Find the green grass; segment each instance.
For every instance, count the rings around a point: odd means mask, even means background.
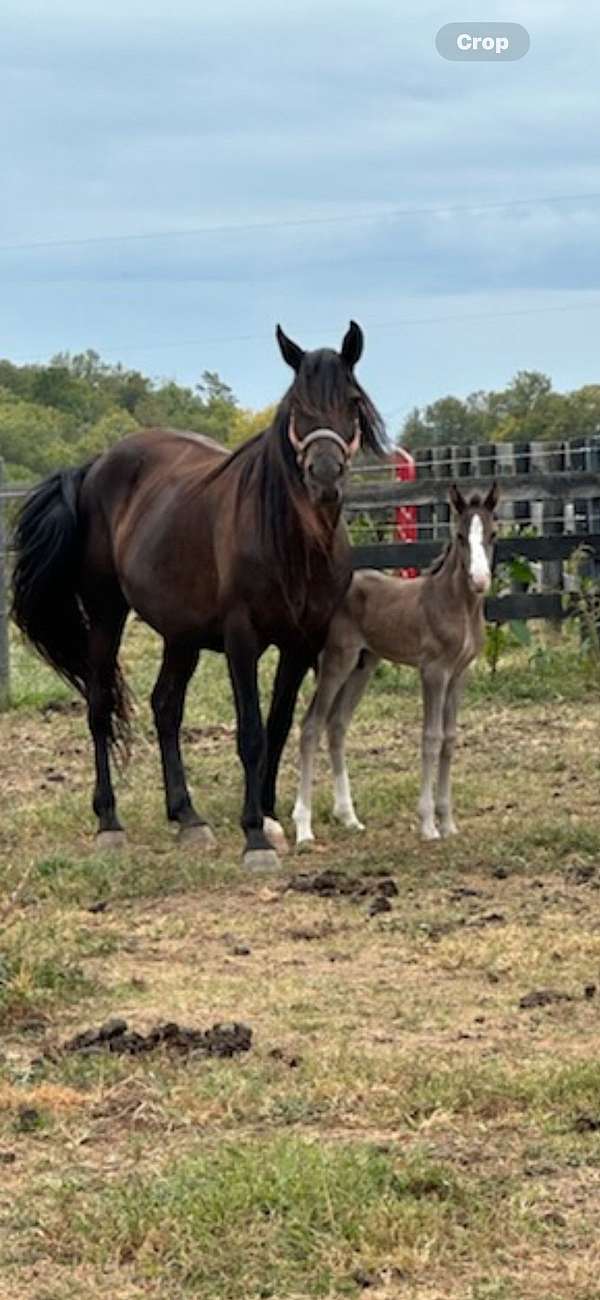
[[[18,929],[0,942],[0,1028],[44,1015],[59,1004],[79,1002],[98,991],[97,984],[89,979],[78,962],[68,955],[59,952],[51,935],[41,941],[37,936],[31,944],[31,933]]]
[[[197,862],[189,850],[184,852],[171,845],[165,831],[165,842],[158,853],[154,847],[146,853],[137,852],[134,845],[117,855],[91,853],[85,858],[70,858],[63,855],[42,859],[36,863],[28,888],[28,900],[51,901],[65,905],[87,906],[99,900],[112,905],[141,895],[148,898],[221,885],[233,873],[234,867],[226,863]]]
[[[370,1144],[324,1146],[302,1139],[281,1139],[258,1144],[223,1144],[218,1151],[200,1150],[157,1170],[148,1178],[132,1170],[105,1192],[90,1190],[84,1180],[74,1179],[53,1195],[41,1194],[41,1210],[33,1203],[20,1211],[29,1221],[28,1228],[52,1241],[51,1256],[59,1263],[75,1266],[82,1262],[107,1272],[119,1267],[139,1282],[161,1280],[164,1295],[207,1295],[219,1300],[251,1300],[255,1297],[359,1295],[359,1272],[393,1269],[426,1250],[443,1259],[468,1232],[473,1234],[473,1247],[483,1236],[488,1259],[492,1243],[486,1223],[492,1197],[498,1214],[493,1240],[498,1246],[511,1216],[508,1187],[460,1177],[451,1169],[421,1154],[393,1157]]]

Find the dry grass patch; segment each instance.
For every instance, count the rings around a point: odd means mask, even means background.
[[[3,888],[8,895],[29,871],[10,926],[0,931],[0,1148],[4,1258],[0,1293],[21,1300],[144,1300],[206,1295],[219,1300],[293,1300],[369,1293],[384,1300],[598,1300],[598,1186],[600,1147],[600,834],[597,815],[600,699],[578,669],[576,647],[568,638],[531,669],[521,652],[502,666],[495,687],[479,672],[467,696],[456,768],[457,840],[423,846],[416,833],[419,708],[413,675],[386,669],[379,673],[351,732],[350,760],[365,836],[350,836],[332,824],[324,757],[315,801],[320,852],[287,861],[281,879],[244,879],[238,825],[241,783],[232,728],[233,712],[222,663],[209,655],[192,689],[184,739],[190,775],[218,835],[218,858],[202,861],[178,851],[164,822],[158,758],[146,702],[156,662],[154,640],[134,624],[125,651],[139,704],[133,762],[118,784],[130,845],[123,855],[98,859],[93,852],[90,753],[82,710],[44,669],[19,652],[15,663],[19,708],[0,720],[0,777],[8,811],[0,826]],[[44,1050],[115,1014],[143,1032],[166,1019],[206,1029],[216,1021],[243,1020],[254,1030],[253,1051],[236,1060],[179,1060],[165,1049],[140,1058],[68,1054],[31,1066]],[[323,898],[286,888],[294,873],[329,869],[366,882],[391,873],[399,890],[388,913],[369,917],[368,897]],[[288,823],[295,782],[294,740],[282,771],[282,810]],[[553,995],[529,1007],[520,1001],[536,990]]]

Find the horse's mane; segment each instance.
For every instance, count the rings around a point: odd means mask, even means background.
[[[441,571],[454,545],[454,540],[447,541],[447,543],[443,551],[436,557],[428,568],[424,571],[425,575],[434,575]]]
[[[255,522],[265,561],[280,578],[281,588],[294,594],[303,591],[310,572],[310,555],[316,549],[326,556],[331,540],[331,530],[310,504],[289,436],[290,411],[335,430],[348,416],[349,409],[355,402],[362,434],[362,445],[377,455],[383,455],[387,447],[383,421],[370,399],[334,350],[323,350],[306,354],[294,381],[284,396],[269,427],[251,438],[204,476],[197,487],[202,490],[238,466],[237,499],[253,496],[255,504]]]

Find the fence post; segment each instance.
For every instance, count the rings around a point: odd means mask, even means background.
[[[6,710],[9,705],[10,689],[9,666],[8,593],[7,568],[8,568],[5,503],[2,494],[4,483],[4,463],[0,457],[0,711]]]
[[[510,481],[514,475],[515,469],[513,442],[495,443],[497,473],[500,478],[506,478],[508,487],[510,488]],[[511,525],[514,517],[514,501],[502,499],[502,488],[501,491],[501,519],[506,524]]]
[[[600,474],[600,438],[595,436],[587,440],[587,468],[593,472]],[[592,499],[589,504],[588,525],[589,531],[596,532],[600,530],[600,496]],[[592,560],[592,573],[596,580],[600,582],[600,559]]]
[[[560,497],[544,501],[542,507],[543,527],[545,534],[556,535],[561,535],[565,532],[564,525],[565,503]],[[542,589],[552,591],[562,591],[564,586],[563,567],[563,561],[559,559],[542,562]],[[563,470],[565,466],[564,443],[558,443],[555,448],[543,454],[543,465],[547,472],[554,472]],[[557,633],[562,630],[561,618],[548,620],[549,623]]]
[[[434,523],[434,507],[431,503],[417,506],[418,540],[431,540],[435,538]],[[433,456],[431,448],[419,449],[418,478],[429,479],[434,478],[433,465]]]
[[[433,528],[433,537],[437,540],[448,537],[449,506],[446,501],[438,501],[434,507],[432,524]],[[444,445],[440,445],[436,443],[432,450],[432,470],[434,479],[438,480],[447,476],[448,448]]]

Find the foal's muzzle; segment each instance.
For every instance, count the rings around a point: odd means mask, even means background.
[[[491,572],[490,574],[473,577],[472,575],[469,575],[470,584],[475,594],[482,595],[486,595],[489,591],[491,584]]]

